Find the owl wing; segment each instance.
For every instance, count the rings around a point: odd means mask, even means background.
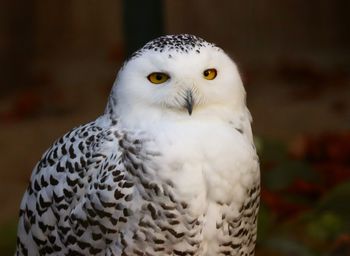
[[[252,165],[253,170],[251,170],[254,175],[252,178],[252,184],[246,188],[246,196],[238,212],[238,217],[232,218],[226,216],[222,218],[222,221],[217,224],[217,228],[221,230],[226,237],[220,245],[220,252],[226,255],[254,255],[257,236],[257,223],[260,200],[260,171],[259,160],[253,140],[251,125],[252,118],[247,108],[244,113],[237,119],[230,122],[233,129],[246,139],[248,144],[250,144],[254,153],[251,160],[253,164]],[[224,225],[225,222],[227,226]]]
[[[109,245],[116,241],[123,243],[123,235],[121,231],[128,221],[132,209],[134,189],[134,184],[130,177],[135,170],[142,161],[138,156],[139,140],[130,140],[125,133],[120,132],[111,122],[111,126],[102,126],[95,121],[74,129],[56,141],[46,152],[33,171],[29,185],[21,203],[17,242],[16,255],[44,255],[48,254],[71,255],[105,255]]]
[[[247,193],[247,197],[239,210],[239,218],[227,219],[223,218],[222,223],[227,222],[228,224],[228,234],[230,238],[229,242],[225,242],[220,245],[221,250],[220,252],[226,255],[248,255],[253,256],[255,252],[255,247],[257,236],[257,222],[259,206],[260,198],[260,184],[258,180],[252,187],[248,189]],[[224,228],[221,223],[218,227],[220,230]]]

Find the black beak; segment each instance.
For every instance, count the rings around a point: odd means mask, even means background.
[[[185,105],[185,106],[188,111],[189,115],[193,114],[192,113],[193,107],[193,102],[194,104],[193,99],[192,92],[193,91],[189,90],[186,92]]]

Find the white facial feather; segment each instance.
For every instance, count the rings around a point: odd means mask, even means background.
[[[160,115],[174,115],[178,118],[188,118],[188,113],[185,108],[187,91],[191,91],[193,95],[194,106],[193,107],[193,113],[194,117],[199,111],[204,111],[206,115],[210,114],[214,115],[218,114],[216,110],[233,112],[237,113],[245,110],[245,93],[239,73],[235,64],[223,50],[211,44],[206,44],[197,50],[193,49],[186,52],[173,49],[164,48],[162,52],[151,49],[142,49],[140,53],[126,62],[119,73],[115,83],[112,96],[116,98],[117,105],[115,108],[120,113],[133,119],[137,118],[137,114],[143,115],[148,112]],[[153,84],[146,77],[153,72],[161,72],[169,75],[169,80],[161,84]],[[203,75],[204,70],[211,68],[217,69],[217,75],[215,79],[211,80],[206,80]]]

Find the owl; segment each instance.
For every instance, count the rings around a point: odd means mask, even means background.
[[[94,121],[75,128],[54,142],[34,168],[29,184],[20,206],[16,255],[147,255],[253,255],[256,242],[260,184],[259,163],[253,141],[251,126],[251,116],[245,104],[245,91],[235,63],[221,48],[193,35],[182,34],[162,36],[149,42],[126,60],[119,72],[110,94],[105,112]]]

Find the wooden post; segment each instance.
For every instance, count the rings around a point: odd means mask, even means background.
[[[163,21],[163,4],[162,0],[123,0],[123,22],[124,34],[127,52],[128,56],[136,50],[144,45],[148,41],[157,37],[163,34],[164,30]]]

